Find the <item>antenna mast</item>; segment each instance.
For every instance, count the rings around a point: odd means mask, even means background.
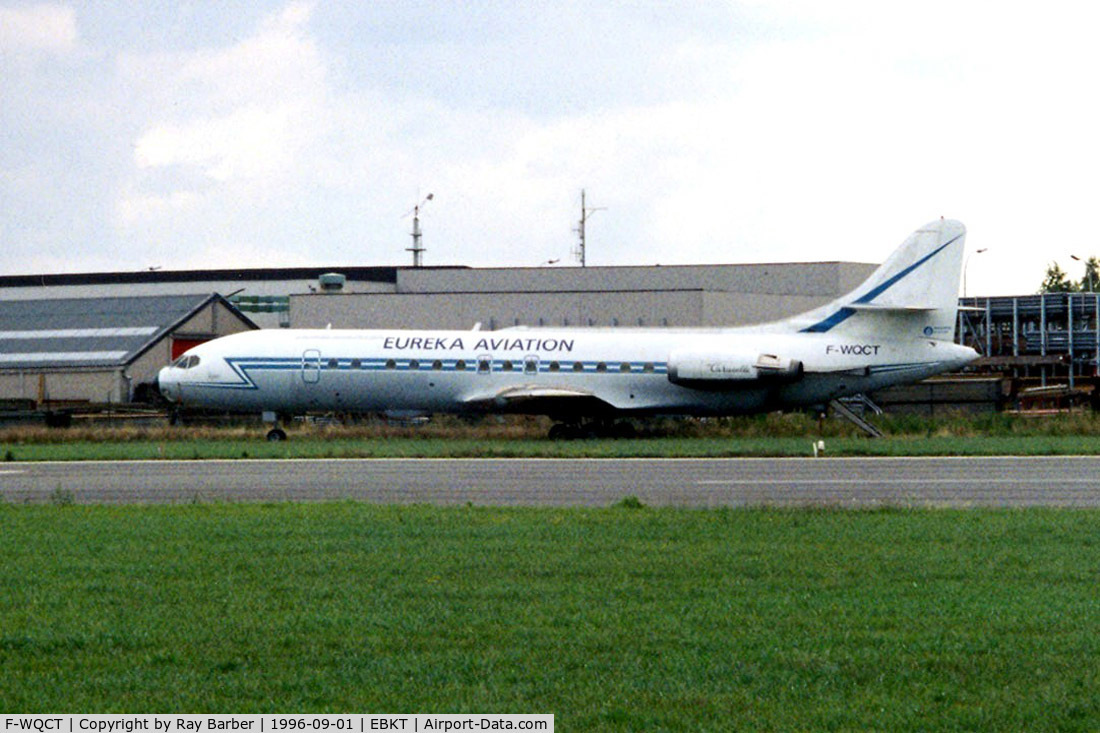
[[[421,242],[422,234],[419,221],[419,208],[434,198],[434,194],[430,193],[423,200],[415,206],[412,212],[413,216],[413,222],[411,235],[413,242],[412,247],[405,250],[413,253],[413,268],[418,268],[422,267],[422,255],[425,250],[422,246]]]
[[[607,207],[598,207],[586,208],[586,192],[582,188],[581,195],[581,216],[578,225],[574,230],[578,235],[579,239],[577,246],[572,253],[582,267],[586,267],[586,223],[589,215],[597,211],[603,210]]]

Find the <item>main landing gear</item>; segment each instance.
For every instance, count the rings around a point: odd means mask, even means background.
[[[279,415],[272,411],[262,411],[262,420],[265,424],[269,424],[272,426],[266,435],[266,439],[270,442],[281,442],[287,440],[287,433],[279,426]]]
[[[557,423],[550,428],[548,436],[551,440],[571,440],[609,438],[636,438],[637,432],[635,427],[632,423],[625,421],[603,420],[583,421]]]

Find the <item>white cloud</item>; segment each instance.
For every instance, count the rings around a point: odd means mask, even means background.
[[[263,104],[285,104],[293,100],[312,101],[325,86],[326,65],[314,41],[307,32],[312,6],[295,2],[282,11],[264,20],[255,34],[227,48],[201,49],[179,57],[179,69],[171,83],[182,91],[194,93],[195,97],[190,106],[200,113],[217,112],[236,107]]]
[[[117,213],[123,224],[129,226],[144,221],[161,218],[192,209],[199,203],[199,197],[195,193],[187,191],[179,191],[164,195],[140,194],[131,194],[122,199]]]
[[[990,248],[970,265],[969,288],[989,292],[1033,288],[1049,259],[1089,255],[1094,170],[1100,165],[1100,112],[1089,95],[1100,52],[1090,35],[1098,12],[1079,3],[1052,2],[1041,9],[938,0],[903,6],[845,0],[688,4],[657,14],[653,6],[605,5],[594,11],[567,3],[465,5],[430,1],[423,3],[288,4],[265,16],[219,4],[156,7],[134,22],[132,13],[81,5],[79,17],[59,4],[0,11],[0,49],[18,59],[1,96],[0,184],[25,215],[0,225],[19,268],[54,239],[58,250],[109,242],[111,249],[158,256],[158,265],[204,256],[260,266],[302,261],[378,264],[407,261],[409,212],[418,195],[436,194],[423,216],[428,264],[528,265],[569,256],[582,186],[600,211],[589,224],[589,263],[624,264],[827,259],[879,260],[912,229],[941,214],[967,222],[973,248]],[[100,213],[102,199],[113,194],[113,218]],[[77,48],[62,61],[45,53]],[[16,181],[38,180],[32,191]]]
[[[51,4],[42,4],[23,7],[0,7],[0,51],[24,52],[39,51],[62,53],[71,50],[76,44],[78,36],[75,11],[67,6]]]
[[[166,227],[179,224],[172,215],[176,210],[204,211],[208,215],[230,216],[226,201],[240,208],[256,206],[301,169],[299,156],[324,119],[325,64],[305,29],[312,7],[296,2],[263,21],[256,33],[227,48],[204,49],[168,56],[130,57],[123,60],[122,71],[138,88],[148,88],[161,105],[150,112],[152,120],[138,136],[133,147],[136,171],[117,206],[116,219],[131,228],[146,217],[153,224],[162,216]],[[198,171],[204,180],[196,181],[193,171]],[[153,179],[158,190],[148,190]]]
[[[224,117],[200,119],[188,123],[160,125],[144,133],[135,145],[135,159],[139,168],[179,165],[197,166],[210,178],[219,181],[260,177],[286,169],[292,156],[291,114],[287,110],[246,108],[235,110]]]

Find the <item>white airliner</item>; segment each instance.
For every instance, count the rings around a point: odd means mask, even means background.
[[[222,337],[192,348],[158,375],[160,393],[179,406],[262,413],[268,421],[280,415],[314,412],[416,414],[505,412],[548,415],[559,421],[551,435],[572,436],[621,416],[678,415],[721,416],[827,404],[831,400],[958,369],[977,357],[975,350],[953,343],[965,234],[961,222],[940,219],[917,230],[860,287],[824,306],[781,321],[746,327],[715,329],[511,328],[497,331],[377,330],[259,330]],[[285,433],[275,426],[268,439],[285,439]]]

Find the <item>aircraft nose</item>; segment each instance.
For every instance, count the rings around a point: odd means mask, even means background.
[[[174,379],[170,375],[170,371],[171,367],[166,367],[161,369],[154,381],[154,388],[156,392],[169,401],[176,401],[178,394],[177,385]]]

